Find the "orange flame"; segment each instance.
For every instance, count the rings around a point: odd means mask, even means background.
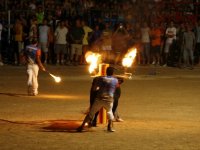
[[[89,72],[92,73],[95,71],[96,68],[97,70],[98,64],[100,61],[101,55],[98,53],[94,53],[90,51],[85,54],[86,62],[90,64],[89,68]]]
[[[128,51],[125,55],[125,56],[122,61],[122,65],[125,67],[131,67],[133,63],[136,56],[137,50],[136,48],[133,48],[129,50]]]

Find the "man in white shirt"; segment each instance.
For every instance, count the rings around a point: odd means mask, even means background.
[[[144,24],[142,28],[141,29],[141,35],[142,49],[141,54],[142,52],[142,60],[143,64],[149,64],[150,62],[150,29],[145,21]]]
[[[188,30],[184,33],[183,38],[183,48],[184,64],[185,66],[191,68],[189,69],[193,69],[194,61],[194,56],[193,52],[194,54],[195,44],[195,35],[190,26],[188,26],[187,29]]]
[[[170,47],[171,47],[174,40],[176,40],[176,28],[174,27],[174,23],[175,22],[171,21],[169,27],[167,28],[165,33],[167,38],[166,39],[164,50],[164,55],[165,59],[164,57],[165,63],[163,66],[167,66],[167,62],[170,49]]]
[[[3,26],[1,22],[0,24],[0,66],[3,66],[2,57],[2,46],[1,39],[1,35],[3,28]]]
[[[54,36],[55,36],[55,53],[57,56],[57,64],[59,61],[62,66],[64,63],[64,55],[67,54],[67,39],[68,29],[64,26],[64,22],[62,21],[61,21],[59,26],[56,28]]]
[[[46,21],[44,18],[43,23],[40,27],[39,25],[39,45],[41,49],[44,54],[45,58],[44,57],[44,61],[45,65],[47,63],[48,55],[48,47],[49,41],[48,43],[49,28],[47,24],[47,19]]]

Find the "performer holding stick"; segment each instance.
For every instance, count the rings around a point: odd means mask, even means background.
[[[114,116],[112,110],[114,93],[118,83],[118,81],[117,79],[113,77],[114,69],[113,67],[108,67],[106,70],[106,76],[99,77],[98,81],[98,85],[96,87],[100,88],[99,89],[96,94],[96,97],[94,103],[92,104],[88,114],[86,116],[82,124],[77,130],[79,132],[81,132],[83,130],[86,123],[90,123],[94,116],[96,112],[97,112],[103,107],[107,110],[108,120],[108,125],[107,129],[109,132],[113,132],[116,131],[112,129],[112,122],[114,118]]]
[[[30,96],[34,96],[38,95],[38,76],[39,68],[44,71],[47,71],[41,62],[41,58],[40,60],[41,55],[41,51],[37,46],[38,42],[35,40],[33,40],[31,44],[27,46],[24,53],[27,66],[28,80],[27,84],[28,86],[28,95]]]
[[[118,83],[114,93],[113,100],[114,100],[113,102],[113,106],[112,110],[114,117],[115,121],[120,122],[121,122],[124,120],[120,118],[117,110],[118,104],[119,99],[121,95],[121,89],[120,85],[124,82],[124,79],[121,77],[116,77],[118,81]],[[90,91],[90,109],[91,107],[94,103],[97,96],[97,95],[99,88],[98,86],[100,81],[101,81],[101,76],[98,76],[93,79],[92,85]],[[99,112],[99,110],[95,115],[93,120],[91,121],[90,125],[94,127],[98,126],[97,125],[97,119]]]

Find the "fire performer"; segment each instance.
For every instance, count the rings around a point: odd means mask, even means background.
[[[42,63],[41,62],[41,58],[40,60],[41,55],[41,51],[37,46],[38,43],[37,40],[33,40],[31,44],[27,46],[24,53],[27,66],[28,80],[27,84],[28,86],[28,95],[31,96],[36,96],[38,93],[38,74],[39,68],[44,71],[46,70]]]
[[[124,82],[124,79],[122,78],[117,77],[118,82],[117,86],[115,90],[113,100],[114,98],[112,111],[114,116],[115,121],[120,122],[121,122],[124,120],[120,118],[117,110],[118,104],[119,99],[121,95],[121,89],[120,85]],[[91,107],[94,103],[98,92],[99,88],[98,86],[100,81],[101,81],[101,76],[98,76],[93,79],[92,85],[90,91],[90,109]],[[99,110],[95,115],[94,119],[91,121],[90,125],[94,127],[98,126],[97,125],[97,119],[99,112]]]
[[[106,76],[99,77],[98,81],[98,85],[96,87],[100,88],[99,89],[96,94],[96,98],[93,104],[92,104],[88,114],[86,116],[82,124],[78,129],[77,127],[77,131],[80,132],[83,130],[86,123],[90,123],[94,116],[96,112],[97,112],[103,107],[107,110],[108,120],[108,125],[107,129],[109,132],[113,132],[116,131],[112,129],[113,124],[112,122],[114,118],[113,111],[112,113],[113,101],[114,93],[118,83],[118,81],[114,76],[113,78],[114,68],[112,67],[108,67],[106,70]]]

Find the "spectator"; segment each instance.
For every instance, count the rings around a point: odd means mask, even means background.
[[[50,64],[54,64],[55,59],[54,56],[55,55],[54,52],[54,34],[53,27],[51,26],[49,27],[48,40],[48,48],[49,54],[48,59]]]
[[[44,17],[44,13],[41,6],[38,8],[38,12],[36,12],[36,16],[38,25],[41,25],[43,23]]]
[[[29,3],[29,8],[34,11],[36,10],[36,7],[35,0],[31,0],[33,1]]]
[[[167,66],[167,63],[169,54],[172,44],[174,41],[175,39],[176,41],[176,29],[174,25],[174,23],[175,22],[171,21],[168,28],[166,30],[165,35],[166,33],[166,38],[164,50],[164,61],[165,61],[163,66],[165,66],[163,67]]]
[[[98,23],[96,26],[95,24],[95,27],[90,39],[90,41],[92,49],[97,51],[98,53],[100,49],[100,38],[102,34],[102,31],[100,31]]]
[[[183,49],[184,43],[183,45],[184,39],[183,39],[185,31],[185,27],[184,23],[181,23],[178,30],[177,35],[177,48],[179,53],[178,56],[179,54],[178,58],[179,56],[178,61],[178,65],[181,69],[182,66],[183,56]]]
[[[36,41],[37,41],[38,37],[38,31],[37,22],[36,18],[32,18],[34,19],[31,19],[31,24],[29,32],[29,41],[31,44],[33,40]]]
[[[129,38],[128,39],[128,48],[132,47],[134,44],[134,33],[133,24],[129,23],[126,25],[126,29],[128,33]]]
[[[143,63],[141,64],[149,64],[150,62],[150,28],[149,28],[147,23],[145,22],[144,21],[143,26],[141,29],[141,45],[142,51],[141,49],[142,55],[142,61]]]
[[[194,58],[193,53],[195,46],[195,36],[193,31],[192,33],[192,30],[190,26],[187,26],[187,30],[184,34],[183,39],[184,40],[183,43],[184,47],[183,47],[184,63],[185,66],[190,67],[190,69],[193,69],[194,62]]]
[[[15,33],[14,38],[15,42],[14,51],[14,56],[15,60],[14,64],[17,65],[21,64],[20,59],[21,57],[22,59],[22,49],[24,48],[23,37],[23,26],[20,20],[18,19],[17,19],[14,26],[14,35]]]
[[[64,56],[67,52],[66,48],[67,40],[68,29],[64,26],[64,21],[61,21],[59,25],[56,29],[54,34],[55,36],[55,53],[57,57],[57,61],[56,64],[60,63],[60,65],[63,65],[64,63]]]
[[[39,26],[39,43],[41,50],[44,54],[44,62],[46,65],[48,58],[48,50],[49,42],[48,38],[49,32],[49,28],[47,24],[47,20],[45,18],[43,21],[43,24]]]
[[[140,24],[138,23],[136,23],[134,27],[134,32],[133,30],[134,34],[133,38],[134,44],[134,45],[137,49],[137,62],[140,66],[142,57],[141,46],[141,39]]]
[[[151,32],[151,44],[152,48],[151,46],[152,50],[151,48],[152,51],[151,51],[153,59],[153,60],[152,64],[155,65],[157,64],[158,65],[160,64],[160,60],[161,48],[161,37],[162,35],[161,30],[158,25],[159,24],[154,23],[156,24],[153,24]]]
[[[82,42],[84,37],[84,33],[85,34],[81,24],[80,19],[77,19],[76,22],[75,27],[72,28],[70,35],[71,41],[72,39],[71,50],[71,60],[74,65],[82,64],[81,63],[81,59],[83,54],[82,49]]]
[[[91,35],[92,31],[93,33],[93,29],[92,29],[87,25],[86,21],[82,21],[82,25],[85,35],[84,33],[83,44],[83,54],[81,60],[81,64],[85,64],[87,62],[83,61],[85,60],[85,53],[88,51],[89,47],[89,41],[88,40]]]

